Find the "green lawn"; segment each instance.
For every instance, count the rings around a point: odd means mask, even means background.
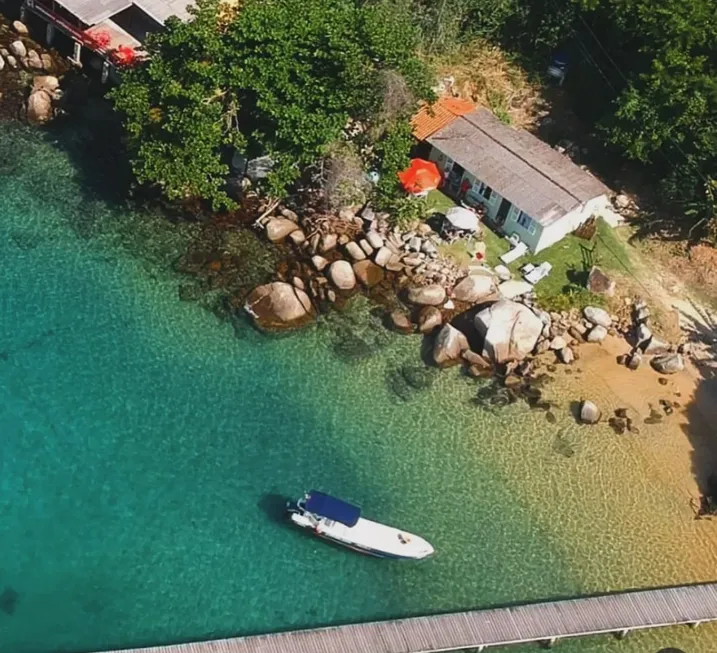
[[[590,242],[571,235],[536,255],[531,254],[525,255],[509,266],[515,277],[520,278],[520,268],[527,263],[538,264],[548,260],[553,266],[550,275],[536,284],[536,292],[543,305],[548,309],[561,310],[574,306],[582,307],[591,303],[603,304],[602,298],[586,291],[585,285],[590,268],[595,264],[607,273],[634,273],[624,243],[608,225],[599,219],[596,236]],[[508,241],[483,224],[483,239],[486,245],[486,263],[493,267],[501,262],[499,257],[510,249]],[[444,255],[448,255],[461,264],[468,265],[472,259],[469,253],[470,243],[462,240],[449,245],[442,245],[438,248]],[[425,200],[431,212],[437,211],[443,213],[457,204],[440,191],[432,191]]]
[[[581,307],[591,303],[603,303],[602,298],[589,293],[585,288],[588,273],[593,265],[600,267],[606,273],[632,273],[633,269],[624,244],[607,224],[599,219],[596,236],[590,242],[573,235],[569,235],[559,242],[535,255],[531,254],[524,256],[508,267],[519,277],[519,269],[527,263],[539,264],[545,261],[552,263],[551,274],[536,285],[536,292],[540,300],[546,307],[558,310],[572,306]]]
[[[506,239],[496,234],[484,224],[482,238],[486,245],[486,261],[488,265],[494,266],[500,263],[499,257],[511,248]],[[464,265],[469,265],[472,256],[467,251],[471,244],[461,240],[449,245],[444,245],[440,247],[441,252]],[[456,205],[452,199],[439,191],[435,190],[429,193],[426,200],[430,213],[437,212],[443,213]]]

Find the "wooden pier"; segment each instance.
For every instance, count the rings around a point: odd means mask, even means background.
[[[550,645],[561,639],[600,634],[613,634],[620,638],[635,630],[681,625],[696,626],[703,622],[717,621],[717,583],[629,592],[492,609],[296,631],[140,649],[127,649],[120,653],[430,653],[471,648],[480,651],[490,647],[533,642]]]

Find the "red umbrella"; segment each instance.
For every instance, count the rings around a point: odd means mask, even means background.
[[[397,174],[399,179],[405,190],[410,193],[417,194],[437,189],[440,185],[442,181],[442,175],[438,167],[434,162],[421,159],[412,159],[411,164],[407,169]]]

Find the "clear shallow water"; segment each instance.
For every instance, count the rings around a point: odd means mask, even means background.
[[[399,400],[392,374],[403,365],[419,364],[420,341],[387,334],[360,308],[289,338],[265,338],[243,325],[236,332],[196,306],[177,300],[177,279],[167,271],[165,262],[181,252],[190,231],[161,225],[152,218],[109,206],[88,194],[86,184],[65,154],[34,132],[0,124],[0,593],[0,647],[16,652],[79,651],[162,643],[493,605],[678,580],[672,560],[619,568],[621,536],[600,529],[612,516],[602,514],[593,524],[564,510],[562,478],[580,477],[577,464],[591,466],[592,447],[566,420],[553,425],[519,405],[497,414],[474,407],[475,385],[451,372],[439,375],[431,387]],[[313,486],[362,503],[367,514],[425,535],[440,552],[427,563],[405,564],[365,558],[316,542],[275,519],[281,496],[298,494]],[[711,631],[644,636],[621,644],[605,639],[562,643],[561,650],[581,652],[650,651],[681,641],[704,653]],[[379,354],[356,359],[356,348],[336,348],[347,330]],[[644,533],[641,559],[658,551],[659,537]],[[557,436],[577,455],[560,455]]]

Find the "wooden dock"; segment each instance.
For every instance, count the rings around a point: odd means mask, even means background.
[[[430,653],[471,648],[481,651],[489,647],[532,642],[551,644],[561,639],[600,634],[612,634],[622,637],[635,630],[681,625],[696,626],[703,622],[717,621],[717,583],[710,583],[630,592],[501,608],[287,632],[140,649],[126,649],[120,653]]]

